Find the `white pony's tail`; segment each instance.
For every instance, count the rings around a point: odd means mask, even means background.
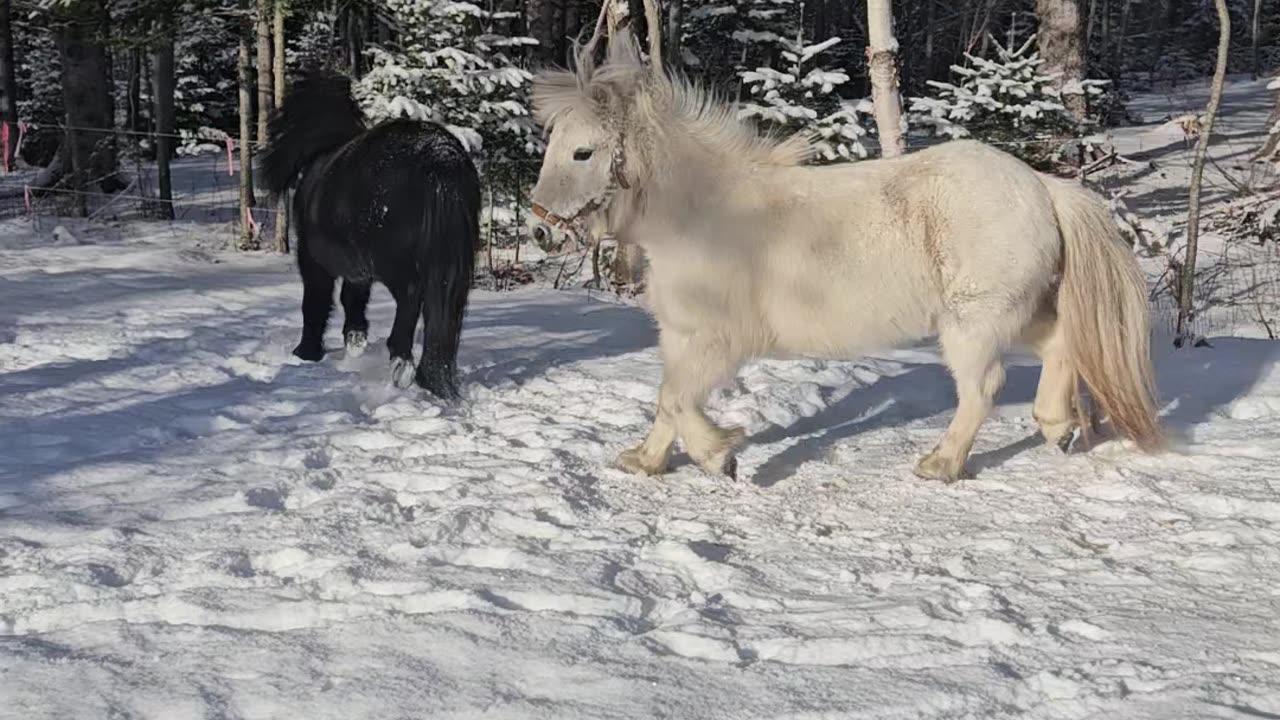
[[[1063,273],[1057,301],[1058,320],[1063,326],[1070,362],[1113,427],[1147,452],[1158,452],[1165,444],[1157,418],[1156,391],[1150,351],[1150,318],[1146,281],[1106,207],[1090,191],[1076,183],[1042,176],[1050,192],[1064,244]],[[1089,423],[1081,421],[1080,428],[1089,428]],[[1083,412],[1077,397],[1077,412]]]

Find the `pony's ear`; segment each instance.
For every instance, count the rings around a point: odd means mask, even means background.
[[[582,89],[578,75],[574,72],[553,70],[545,70],[537,73],[532,80],[531,104],[534,120],[545,127],[553,123],[555,118],[582,100]]]

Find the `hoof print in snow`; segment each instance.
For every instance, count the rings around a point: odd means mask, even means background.
[[[276,511],[285,511],[284,501],[287,496],[287,492],[272,488],[255,488],[246,491],[245,496],[246,503],[252,507]]]
[[[240,553],[230,561],[227,567],[227,572],[234,577],[245,578],[251,578],[257,575],[250,559],[246,554]]]
[[[115,588],[119,588],[130,584],[131,580],[119,574],[117,570],[111,566],[95,563],[87,566],[92,579],[95,584],[106,587]]]
[[[733,546],[707,541],[695,540],[687,543],[690,550],[696,555],[703,559],[711,562],[724,563],[733,550]]]

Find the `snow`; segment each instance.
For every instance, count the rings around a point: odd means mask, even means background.
[[[541,288],[473,295],[460,356],[466,401],[453,407],[389,386],[385,339],[394,309],[384,289],[374,291],[370,349],[360,358],[344,357],[334,320],[323,364],[294,360],[301,288],[290,258],[216,250],[216,223],[178,233],[160,224],[14,220],[0,228],[0,718],[736,718],[1230,718],[1280,715],[1280,369],[1280,344],[1243,335],[1210,337],[1214,347],[1174,352],[1165,336],[1155,342],[1165,421],[1179,442],[1172,453],[1148,458],[1115,441],[1066,456],[1040,442],[1030,413],[1039,367],[1013,356],[998,408],[977,439],[970,480],[949,487],[914,479],[910,467],[941,435],[955,402],[935,349],[927,344],[844,362],[755,362],[712,399],[711,415],[749,430],[738,482],[706,476],[680,454],[669,477],[637,478],[609,469],[610,460],[646,432],[660,374],[653,324],[642,309],[594,295]],[[1171,217],[1171,205],[1133,204],[1139,216]],[[1248,132],[1238,114],[1222,132]]]
[[[1214,126],[1203,177],[1202,214],[1208,225],[1199,238],[1198,273],[1206,279],[1197,289],[1198,316],[1193,329],[1201,335],[1267,336],[1258,321],[1259,305],[1274,319],[1280,311],[1280,260],[1275,243],[1233,242],[1215,224],[1230,202],[1242,196],[1241,188],[1254,182],[1261,165],[1251,162],[1265,136],[1267,119],[1275,98],[1267,89],[1269,79],[1250,80],[1247,76],[1229,77],[1222,100],[1222,108]],[[1094,177],[1101,192],[1117,195],[1140,219],[1148,234],[1173,245],[1168,252],[1143,261],[1153,282],[1164,274],[1170,254],[1180,259],[1184,253],[1189,186],[1197,137],[1189,137],[1173,119],[1201,115],[1209,94],[1208,82],[1188,83],[1133,97],[1127,105],[1128,111],[1143,120],[1142,124],[1105,130],[1094,137],[1134,162],[1120,164]],[[1171,328],[1175,315],[1172,299],[1162,292],[1157,303],[1158,322]]]

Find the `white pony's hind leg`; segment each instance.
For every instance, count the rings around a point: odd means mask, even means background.
[[[945,434],[934,450],[919,461],[914,472],[922,478],[953,482],[965,474],[964,465],[979,429],[993,407],[995,398],[1003,384],[1005,376],[1001,358],[1004,349],[1000,341],[1001,333],[993,332],[991,327],[967,325],[952,325],[941,332],[940,339],[945,360],[955,380],[958,399],[957,410]]]
[[[1033,407],[1033,415],[1045,440],[1066,451],[1076,429],[1077,422],[1073,407],[1076,373],[1070,361],[1064,332],[1054,313],[1048,312],[1037,317],[1023,338],[1042,360],[1042,368]]]

